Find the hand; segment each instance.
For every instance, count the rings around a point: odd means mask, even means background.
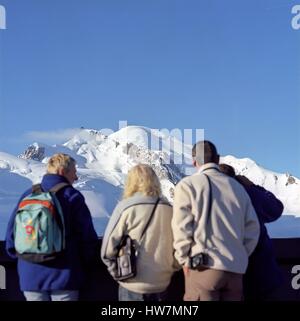
[[[244,186],[251,186],[255,185],[254,183],[245,176],[241,175],[238,175],[235,177],[238,182]]]
[[[186,266],[184,266],[183,269],[184,274],[187,278],[189,275],[189,273],[190,269]]]

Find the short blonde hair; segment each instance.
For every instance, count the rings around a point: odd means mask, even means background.
[[[47,167],[47,173],[52,174],[57,174],[59,170],[59,169],[63,169],[67,172],[68,172],[74,164],[75,167],[76,162],[73,158],[66,154],[61,153],[53,155],[50,159],[49,159]]]
[[[152,168],[148,165],[144,164],[138,164],[131,169],[128,173],[126,181],[123,195],[123,199],[130,197],[135,193],[139,192],[146,196],[150,196],[159,197],[161,194],[161,187],[160,182],[156,174]]]

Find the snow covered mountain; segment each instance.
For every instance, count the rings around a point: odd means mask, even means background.
[[[41,143],[35,143],[30,146],[18,157],[0,152],[0,239],[4,237],[4,231],[9,215],[16,203],[21,193],[33,183],[39,182],[44,174],[49,157],[55,153],[62,152],[70,155],[77,161],[79,180],[73,185],[82,192],[91,211],[97,231],[102,234],[111,213],[116,204],[121,197],[125,178],[128,171],[132,166],[138,163],[145,163],[151,165],[160,178],[164,194],[172,203],[174,186],[183,176],[194,172],[191,166],[191,150],[192,146],[183,144],[180,140],[161,131],[137,126],[129,126],[109,135],[105,135],[100,131],[95,130],[83,129],[71,139],[62,145],[49,146]],[[289,174],[280,174],[269,171],[259,166],[253,161],[249,159],[238,159],[232,156],[221,157],[221,162],[227,163],[233,166],[239,174],[245,175],[257,184],[261,185],[271,191],[284,203],[286,214],[284,218],[289,220],[293,230],[296,226],[295,221],[300,215],[300,189],[299,180]],[[290,235],[291,227],[286,231],[281,223],[272,230],[275,235]]]

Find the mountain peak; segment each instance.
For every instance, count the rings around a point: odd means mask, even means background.
[[[17,157],[24,159],[29,159],[37,161],[42,161],[45,157],[45,146],[36,142],[31,145],[21,154]]]
[[[60,153],[67,153],[76,160],[79,179],[75,185],[84,195],[94,217],[103,217],[107,218],[120,198],[128,170],[133,166],[139,163],[149,164],[154,170],[160,179],[164,196],[172,203],[174,195],[174,187],[181,178],[188,174],[196,172],[191,165],[191,146],[184,143],[167,131],[151,129],[146,127],[134,126],[128,126],[114,133],[105,135],[102,131],[90,129],[81,129],[72,138],[62,145],[49,146],[42,143],[32,143],[18,158],[9,154],[0,152],[0,176],[6,179],[0,180],[0,189],[4,199],[16,192],[8,190],[5,186],[14,186],[7,183],[9,177],[16,182],[16,175],[25,178],[24,184],[29,181],[36,183],[40,181],[46,170],[46,163],[53,154]],[[239,159],[232,155],[221,157],[221,162],[226,163],[234,167],[237,174],[244,175],[255,183],[264,187],[274,193],[284,204],[286,213],[300,216],[300,180],[288,173],[281,174],[270,171],[260,166],[250,158]],[[5,208],[1,208],[0,204],[1,213],[5,213]]]

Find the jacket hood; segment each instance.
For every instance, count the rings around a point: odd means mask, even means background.
[[[66,183],[71,185],[65,177],[60,175],[54,174],[47,174],[45,175],[44,175],[41,183],[42,189],[46,191],[50,190],[51,188],[60,183]]]

